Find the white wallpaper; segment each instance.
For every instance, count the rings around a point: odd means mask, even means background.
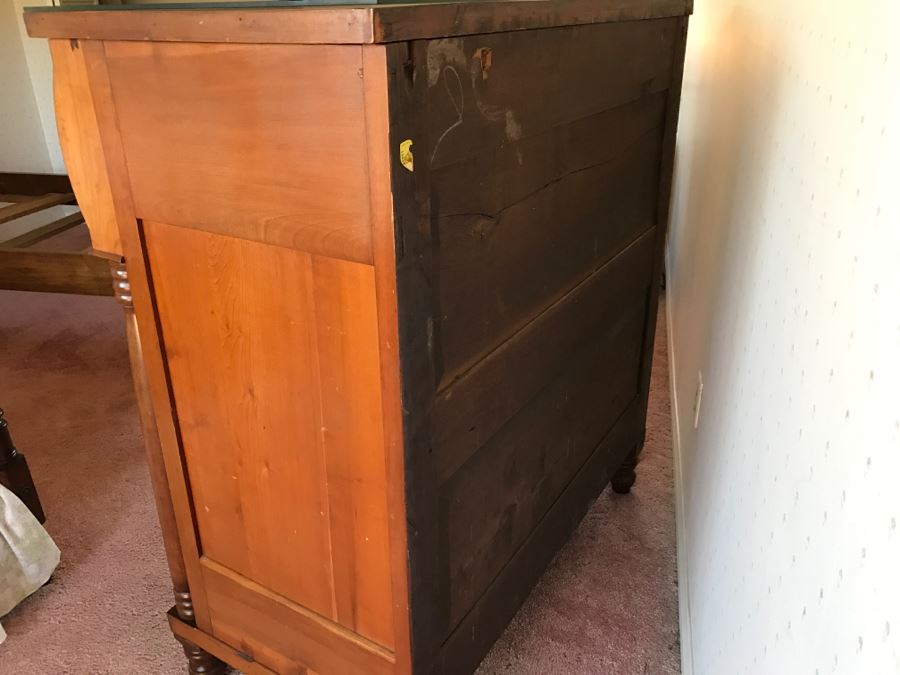
[[[685,666],[696,675],[761,674],[900,674],[900,171],[900,2],[871,0],[855,3],[824,0],[697,0],[690,31],[669,252],[669,289],[679,481],[679,549]],[[699,370],[704,384],[698,429],[694,430],[693,408]]]

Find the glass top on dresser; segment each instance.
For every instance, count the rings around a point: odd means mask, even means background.
[[[212,0],[168,0],[147,2],[143,0],[121,0],[121,2],[106,2],[92,3],[81,0],[53,0],[59,4],[40,6],[31,6],[23,8],[27,12],[62,11],[104,11],[178,9],[211,9],[276,8],[315,6],[362,6],[408,4],[434,4],[447,3],[449,0],[238,0],[234,1]],[[484,0],[465,0],[469,2],[479,2]]]

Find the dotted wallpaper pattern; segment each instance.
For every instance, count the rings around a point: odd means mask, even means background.
[[[681,599],[690,621],[690,643],[682,646],[695,675],[762,674],[900,674],[900,194],[900,2],[872,0],[858,3],[802,0],[697,0],[690,30],[668,259],[674,386],[680,444],[680,562],[684,566]],[[694,429],[693,408],[699,370],[704,384],[698,429]]]

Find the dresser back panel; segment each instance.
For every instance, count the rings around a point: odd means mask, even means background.
[[[373,267],[284,248],[155,222],[144,222],[143,228],[169,376],[203,557],[263,588],[386,647],[393,648],[385,465]]]
[[[516,31],[414,43],[413,58],[424,95],[419,110],[421,132],[416,157],[427,169],[427,203],[433,246],[436,370],[444,389],[657,223],[657,200],[667,103],[676,41],[680,33],[676,18],[550,29],[536,34]]]

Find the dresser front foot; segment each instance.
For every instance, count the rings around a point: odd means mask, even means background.
[[[638,448],[634,448],[628,455],[623,463],[613,475],[611,480],[611,484],[614,492],[618,494],[629,494],[636,480],[636,468],[638,456]]]
[[[183,646],[185,654],[188,660],[188,671],[189,675],[224,675],[227,669],[226,664],[199,647],[180,638],[179,639]]]

